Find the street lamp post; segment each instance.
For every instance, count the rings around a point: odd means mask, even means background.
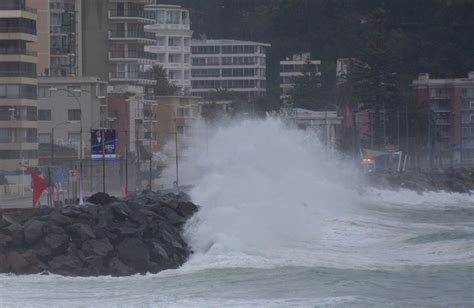
[[[82,187],[83,165],[83,128],[82,121],[83,115],[81,102],[80,101],[75,94],[75,93],[79,93],[83,92],[79,89],[71,90],[73,91],[66,89],[60,89],[52,87],[48,89],[50,92],[63,91],[69,94],[72,94],[72,96],[75,100],[79,107],[80,115],[79,119],[80,129],[80,136],[79,140],[80,144],[79,155],[79,173],[80,196],[79,201],[80,205],[83,205]]]

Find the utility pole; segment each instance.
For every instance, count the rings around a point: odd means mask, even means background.
[[[127,142],[125,145],[125,196],[128,196],[128,139]]]
[[[152,140],[151,123],[151,119],[150,121],[150,127],[149,144],[149,151],[150,155],[149,164],[149,190],[152,191],[152,155],[153,157],[152,148]]]
[[[105,173],[105,129],[103,128],[101,129],[102,135],[102,174],[103,180],[102,178],[103,189],[103,193],[107,192],[106,191]]]
[[[179,192],[179,170],[178,153],[178,132],[176,122],[176,118],[175,121],[175,149],[176,153],[175,157],[176,173],[176,184],[178,192]]]

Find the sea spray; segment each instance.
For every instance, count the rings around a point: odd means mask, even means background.
[[[188,226],[186,234],[196,252],[204,252],[212,247],[240,251],[280,248],[292,243],[310,241],[316,238],[322,233],[320,229],[322,220],[338,217],[357,202],[358,195],[355,188],[359,175],[351,165],[338,156],[336,152],[322,144],[315,134],[287,127],[279,118],[265,120],[244,120],[215,128],[214,133],[207,136],[207,150],[203,151],[202,142],[197,142],[188,147],[181,156],[187,159],[180,159],[180,183],[194,184],[191,194],[194,201],[202,205],[199,214],[195,216]],[[175,171],[173,166],[163,173],[172,179]]]

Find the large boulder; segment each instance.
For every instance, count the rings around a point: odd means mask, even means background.
[[[44,240],[44,241],[54,254],[59,254],[64,253],[67,249],[68,245],[70,241],[70,237],[64,234],[51,234],[47,236],[46,236]]]
[[[34,219],[29,221],[25,224],[25,225],[24,229],[23,229],[25,241],[30,244],[34,243],[36,241],[42,237],[45,233],[44,231],[46,224],[45,222]]]
[[[92,195],[88,198],[87,197],[87,202],[98,205],[106,205],[111,203],[115,201],[116,199],[113,197],[112,197],[106,193],[100,192],[99,192]]]
[[[87,240],[92,239],[96,237],[93,231],[89,225],[82,223],[75,223],[77,224],[73,224],[70,228],[70,232],[74,239],[79,239],[84,241]]]
[[[70,253],[71,254],[57,256],[53,260],[49,262],[50,271],[53,273],[70,276],[75,276],[80,275],[83,271],[83,264],[79,257],[74,254]]]
[[[119,258],[115,257],[109,261],[108,266],[109,273],[113,276],[126,276],[135,273],[135,271],[123,263]]]
[[[149,262],[149,254],[148,247],[140,240],[136,238],[125,238],[116,248],[117,253],[119,258],[127,265],[135,269],[140,272],[146,270]]]
[[[101,238],[103,239],[89,240],[87,241],[82,244],[82,251],[86,257],[92,256],[96,256],[105,257],[109,255],[114,249],[114,248],[110,242],[107,238]]]

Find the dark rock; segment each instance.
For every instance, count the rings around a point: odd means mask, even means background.
[[[58,254],[63,253],[65,252],[68,246],[70,239],[67,235],[61,234],[51,234],[47,236],[46,236],[44,240],[44,241],[52,251],[54,254]]]
[[[90,226],[83,223],[75,223],[77,224],[73,224],[70,228],[70,231],[73,237],[78,239],[85,240],[91,239],[95,238],[95,235]]]
[[[56,223],[57,225],[62,226],[71,224],[74,221],[69,217],[64,215],[57,211],[55,211],[46,217],[47,221],[48,220]]]
[[[102,274],[106,272],[106,270],[104,264],[104,259],[100,256],[89,256],[87,257],[86,257],[84,262],[86,263],[87,271],[87,275],[90,276],[90,275],[97,276]]]
[[[86,257],[93,256],[98,256],[105,257],[109,255],[113,250],[114,249],[112,245],[108,239],[107,238],[103,238],[101,239],[85,241],[82,246],[82,251]]]
[[[23,229],[25,241],[30,244],[33,243],[39,239],[44,235],[44,229],[46,225],[46,223],[45,222],[33,219],[33,220],[28,221],[25,225],[24,229]]]
[[[150,253],[151,260],[159,262],[167,262],[169,258],[169,257],[165,249],[159,244],[155,242],[154,241],[151,245]]]
[[[65,232],[63,228],[53,223],[47,223],[44,229],[45,234],[64,234]]]
[[[124,237],[128,236],[133,237],[141,236],[142,232],[143,232],[142,229],[134,227],[119,227],[117,228],[111,229],[110,231]]]
[[[7,215],[2,215],[0,219],[0,229],[4,228],[12,224],[16,224],[18,223]]]
[[[130,268],[122,262],[119,258],[115,257],[109,261],[108,266],[109,273],[114,276],[125,276],[133,274],[135,271]]]
[[[1,252],[0,253],[0,273],[6,273],[10,271],[10,267],[8,262],[7,259],[6,255]]]
[[[113,204],[111,207],[111,211],[113,216],[115,220],[120,221],[124,221],[128,219],[129,219],[130,215],[129,214],[130,210],[126,204]]]
[[[141,240],[134,238],[125,238],[116,248],[117,253],[120,259],[126,264],[134,268],[139,271],[146,270],[149,260],[149,255],[148,248]]]
[[[81,275],[82,271],[83,264],[79,257],[73,254],[68,254],[66,255],[61,255],[54,258],[50,263],[49,261],[50,271],[53,273],[64,275],[73,276]]]
[[[178,205],[178,210],[181,214],[183,216],[186,218],[188,218],[192,216],[198,210],[197,206],[190,202],[179,202]]]
[[[113,199],[111,203],[98,205],[90,204],[82,207],[70,206],[63,208],[4,210],[0,210],[0,272],[13,272],[20,274],[37,273],[43,271],[71,276],[110,275],[119,276],[150,272],[155,273],[164,269],[175,268],[183,264],[191,252],[181,236],[180,228],[198,208],[188,200],[186,195],[164,194],[149,191],[140,195],[130,195],[124,202]]]
[[[98,205],[106,205],[111,203],[115,201],[116,199],[113,197],[112,197],[106,193],[100,192],[98,192],[87,198],[87,202],[89,202]]]
[[[186,218],[177,214],[176,211],[173,210],[169,208],[163,208],[162,207],[161,212],[167,219],[169,223],[176,226],[180,226],[184,224],[186,222]]]
[[[11,251],[13,252],[8,253],[6,259],[6,260],[9,265],[10,270],[12,273],[19,274],[26,274],[28,271],[29,264],[26,260],[22,255],[15,251]]]
[[[61,213],[61,214],[71,218],[77,218],[82,212],[82,211],[74,206],[69,206],[64,208],[60,211]]]

